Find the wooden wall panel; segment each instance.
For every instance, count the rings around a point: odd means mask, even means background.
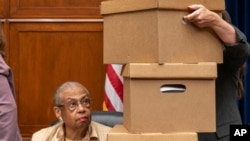
[[[5,7],[5,5],[4,7],[5,3],[4,0],[0,0],[0,18],[3,18],[4,17]]]
[[[0,0],[0,18],[6,18],[8,13],[9,4],[9,0]]]
[[[49,0],[10,0],[10,17],[15,18],[45,18],[67,18],[65,17],[72,18],[101,18],[100,13],[100,4],[101,0]]]
[[[102,107],[104,88],[105,73],[106,67],[103,63],[103,26],[102,22],[71,22],[67,21],[35,22],[29,21],[25,22],[9,21],[10,34],[9,53],[9,63],[13,70],[14,74],[17,97],[19,124],[23,137],[29,137],[36,131],[49,125],[55,118],[54,114],[52,110],[53,106],[53,95],[57,87],[62,83],[69,80],[78,81],[86,85],[92,95],[93,101],[93,110],[100,110]]]

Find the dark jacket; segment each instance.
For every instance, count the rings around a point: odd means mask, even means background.
[[[223,64],[218,64],[218,73],[216,83],[216,111],[217,131],[217,135],[219,138],[224,136],[229,135],[230,130],[229,129],[231,124],[242,124],[241,118],[239,110],[237,103],[238,83],[239,75],[239,69],[245,62],[249,54],[249,45],[245,36],[240,30],[235,27],[237,38],[238,43],[234,45],[224,45]]]

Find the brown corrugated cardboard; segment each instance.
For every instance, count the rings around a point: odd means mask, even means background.
[[[187,6],[193,3],[200,3],[215,11],[219,14],[225,7],[224,0],[218,0],[214,1],[208,0],[161,0],[114,0],[110,1],[104,1],[101,5],[101,13],[104,18],[104,64],[116,63],[120,64],[133,63],[185,63],[208,62],[212,62],[223,63],[221,43],[217,36],[211,30],[198,28],[189,23],[185,25],[182,21],[183,16],[188,14]]]
[[[185,132],[169,133],[165,134],[159,133],[139,134],[135,134],[128,132],[128,130],[122,125],[116,125],[110,132],[108,135],[108,141],[198,141],[197,134],[198,133],[190,132]]]
[[[151,79],[151,78],[156,79],[158,78],[163,79],[161,78],[174,79],[212,79],[217,77],[216,68],[217,70],[215,63],[209,63],[201,62],[197,64],[172,63],[166,63],[161,65],[154,63],[131,63],[123,67],[122,74],[125,77]],[[184,70],[189,70],[187,71]]]
[[[178,132],[215,132],[215,124],[215,80],[217,76],[217,67],[216,63],[181,64],[181,63],[176,64],[172,63],[160,65],[156,64],[146,64],[140,63],[138,64],[127,64],[123,69],[122,75],[124,76],[124,126],[132,133],[146,133],[157,132],[161,133]]]
[[[101,14],[110,14],[126,12],[133,11],[145,10],[152,9],[157,9],[155,8],[163,9],[182,10],[186,9],[188,5],[195,4],[201,4],[205,6],[209,9],[215,11],[220,11],[223,9],[225,9],[225,4],[224,0],[218,0],[214,1],[208,0],[106,0],[101,3]]]

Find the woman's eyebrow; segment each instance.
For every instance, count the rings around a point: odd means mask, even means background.
[[[68,101],[75,100],[79,100],[77,99],[72,97],[69,97],[65,99]],[[85,95],[81,97],[79,99],[80,100],[84,98],[89,98],[89,95]]]

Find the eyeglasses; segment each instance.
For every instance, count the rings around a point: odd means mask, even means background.
[[[79,101],[75,100],[72,100],[65,104],[57,105],[59,107],[65,107],[69,109],[71,111],[77,110],[75,109],[78,108],[80,102],[80,105],[84,107],[85,108],[89,108],[90,107],[91,99],[89,98],[84,98]]]

